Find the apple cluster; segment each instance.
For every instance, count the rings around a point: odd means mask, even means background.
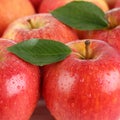
[[[53,118],[57,120],[120,120],[120,7],[120,0],[83,0],[91,3],[97,6],[102,10],[108,23],[107,27],[97,30],[79,30],[67,25],[56,18],[50,12],[69,3],[75,0],[1,0],[0,3],[0,71],[0,120],[33,120],[32,116],[40,100],[44,101],[47,108]],[[60,42],[64,44],[70,48],[72,52],[63,60],[51,64],[40,66],[35,65],[28,62],[22,59],[13,53],[7,50],[8,47],[12,46],[30,39],[47,39]]]

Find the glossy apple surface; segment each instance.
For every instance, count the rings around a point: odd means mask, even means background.
[[[47,13],[45,14],[38,14],[30,16],[25,17],[18,20],[11,24],[6,30],[2,37],[4,38],[11,39],[17,42],[19,42],[23,41],[27,39],[36,38],[46,39],[50,39],[58,41],[65,43],[78,39],[78,37],[75,31],[69,27],[60,22],[51,15],[52,14]]]
[[[119,120],[120,118],[120,56],[118,52],[112,47],[107,44],[106,42],[98,40],[90,40],[89,46],[88,44],[86,48],[86,40],[82,40],[80,41],[79,41],[68,43],[68,47],[69,45],[73,51],[71,55],[69,56],[64,60],[60,62],[45,66],[43,69],[43,76],[44,74],[43,81],[43,95],[47,106],[51,113],[54,117],[57,120]]]
[[[29,120],[36,106],[39,99],[40,93],[40,72],[39,68],[26,62],[25,62],[11,53],[6,50],[6,48],[12,45],[14,45],[13,41],[7,40],[1,38],[0,41],[0,120]]]

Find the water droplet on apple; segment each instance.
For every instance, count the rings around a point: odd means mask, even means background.
[[[75,105],[75,103],[71,103],[71,107],[74,107]]]
[[[105,74],[109,75],[107,76],[110,76],[110,73],[109,72]]]
[[[87,95],[89,99],[90,98],[93,96],[90,94]]]
[[[4,103],[3,102],[3,100],[0,100],[0,104]]]
[[[87,112],[84,108],[82,111],[83,114],[86,114]]]
[[[80,80],[80,82],[84,82],[84,78]]]
[[[15,84],[14,80],[12,83],[13,84]]]
[[[20,89],[22,87],[18,86],[17,85],[17,89]]]
[[[14,105],[16,105],[16,102],[14,102]]]

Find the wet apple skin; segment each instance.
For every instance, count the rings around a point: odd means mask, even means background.
[[[120,116],[120,67],[119,56],[113,59],[114,55],[114,51],[112,51],[107,54],[106,53],[97,59],[86,60],[82,60],[77,57],[73,54],[71,55],[61,62],[50,65],[44,67],[44,76],[43,81],[44,79],[43,88],[43,95],[46,102],[46,104],[52,115],[58,120],[119,120]]]
[[[8,46],[15,45],[10,41],[4,40],[4,41],[0,39],[0,51],[1,49],[0,58],[1,58],[0,61],[0,120],[28,120],[32,114],[36,106],[40,96],[40,71],[39,67],[37,67],[24,61],[6,50]]]

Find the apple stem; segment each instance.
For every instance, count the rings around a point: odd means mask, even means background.
[[[34,24],[33,26],[31,19],[28,19],[27,21],[30,25],[32,30],[34,28]]]
[[[86,59],[89,59],[89,50],[90,40],[86,40],[85,43],[85,47],[86,55],[85,53]]]

